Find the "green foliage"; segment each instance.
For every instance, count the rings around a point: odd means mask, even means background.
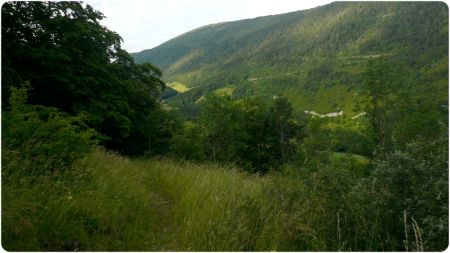
[[[175,162],[167,159],[157,160],[130,160],[111,153],[97,150],[88,156],[64,177],[41,179],[31,186],[22,181],[7,185],[7,191],[2,191],[4,203],[14,203],[4,206],[3,245],[10,250],[191,250],[210,251],[237,250],[268,251],[345,250],[372,251],[377,250],[400,251],[405,250],[405,240],[403,214],[406,209],[407,244],[410,250],[418,249],[412,224],[416,224],[420,230],[424,250],[442,250],[447,246],[448,220],[447,178],[442,177],[448,165],[446,161],[448,139],[444,137],[431,143],[417,142],[409,145],[409,151],[393,153],[378,163],[371,175],[362,180],[360,174],[343,164],[331,164],[318,167],[314,171],[292,167],[285,167],[282,172],[270,173],[263,177],[243,173],[236,167],[205,163]]]
[[[428,88],[425,83],[420,83],[420,78],[417,77],[417,73],[413,72],[400,63],[383,59],[369,61],[366,68],[365,79],[364,92],[369,100],[360,104],[364,104],[363,109],[367,114],[369,120],[374,142],[381,148],[385,150],[392,150],[396,148],[402,149],[406,143],[419,138],[428,138],[432,139],[437,138],[441,127],[448,112],[442,105],[442,101],[430,98],[427,92]]]
[[[161,94],[161,96],[160,96],[162,100],[168,99],[177,95],[178,95],[178,92],[174,89],[170,87],[165,87]]]
[[[2,245],[9,250],[39,250],[44,248],[49,249],[70,250],[78,247],[76,241],[67,241],[67,236],[74,238],[80,236],[77,232],[78,223],[77,210],[65,206],[66,196],[61,195],[78,189],[68,185],[78,185],[85,176],[78,170],[73,168],[73,164],[90,152],[92,144],[94,144],[95,131],[85,126],[81,117],[72,117],[54,108],[39,106],[31,106],[26,104],[29,85],[19,88],[11,87],[10,110],[2,112]],[[60,208],[72,214],[62,217],[53,212],[54,208]],[[64,222],[66,226],[59,226]]]
[[[229,163],[236,163],[251,171],[265,173],[271,168],[277,168],[281,165],[290,161],[295,151],[295,146],[301,136],[301,120],[294,116],[292,107],[287,99],[283,97],[271,99],[269,102],[261,99],[252,99],[234,100],[227,96],[213,95],[208,96],[199,102],[201,112],[199,121],[193,125],[188,123],[184,129],[175,135],[171,142],[172,156],[197,160],[201,158],[208,158],[213,161]]]
[[[241,127],[245,119],[240,110],[230,98],[229,96],[216,96],[207,97],[203,102],[203,106],[201,114],[201,121],[206,131],[208,141],[206,149],[210,155],[213,161],[222,161],[229,162],[237,158],[240,151],[245,148],[246,131],[242,131]]]
[[[163,231],[165,224],[160,224],[166,210],[163,205],[164,200],[154,192],[149,192],[147,182],[142,180],[144,170],[136,167],[124,158],[101,151],[96,151],[84,159],[74,164],[71,169],[61,174],[36,178],[21,177],[14,180],[2,181],[2,246],[11,251],[76,251],[153,250],[161,249],[163,241],[156,237],[159,231]]]
[[[205,139],[206,134],[204,133],[202,128],[196,124],[191,122],[186,122],[184,127],[178,130],[173,136],[170,141],[171,154],[176,157],[185,159],[190,160],[194,160],[201,161],[206,159],[205,144],[206,140]]]
[[[352,164],[364,165],[365,164],[354,160],[356,154],[364,157],[371,156],[374,148],[374,144],[371,132],[368,126],[366,117],[362,115],[358,118],[349,118],[344,116],[332,118],[318,118],[313,116],[309,118],[305,130],[303,141],[297,145],[296,164],[308,167],[323,163],[327,164],[334,163],[344,160]],[[360,168],[362,166],[355,166]]]
[[[361,251],[444,250],[448,245],[448,26],[448,9],[440,3],[335,3],[311,10],[208,26],[178,37],[149,52],[168,73],[167,79],[188,84],[183,93],[168,89],[163,95],[170,106],[162,107],[157,98],[164,85],[161,70],[150,64],[135,64],[131,56],[120,48],[121,37],[98,24],[102,14],[78,2],[8,2],[2,6],[2,79],[2,247],[12,251],[154,251],[158,250],[243,251]],[[304,115],[303,110],[349,110],[358,99],[354,117],[349,113],[333,118]],[[94,138],[109,148],[130,154],[144,154],[161,158],[131,160],[97,148],[93,150]],[[424,31],[410,30],[415,25]]]
[[[67,169],[76,160],[82,157],[90,150],[90,146],[95,133],[93,130],[86,127],[80,117],[71,117],[64,114],[56,109],[39,106],[30,106],[26,104],[28,88],[24,87],[18,89],[11,87],[10,111],[4,111],[2,115],[2,149],[3,153],[2,160],[4,165],[2,169],[6,178],[17,173],[34,174],[38,175],[53,172],[58,173]]]
[[[84,250],[88,251],[145,250],[245,250],[260,251],[279,250],[283,251],[298,250],[325,250],[334,247],[326,244],[329,234],[324,233],[335,220],[326,219],[334,216],[332,212],[326,216],[318,211],[326,201],[311,200],[313,190],[298,177],[287,177],[280,174],[269,175],[263,178],[242,173],[235,167],[210,164],[198,165],[187,162],[174,162],[170,160],[130,160],[111,153],[96,150],[71,170],[72,174],[39,180],[32,186],[23,181],[8,185],[8,191],[2,191],[4,203],[12,203],[3,208],[3,246],[10,250]],[[330,178],[336,183],[331,185],[326,181],[313,191],[322,197],[326,186],[331,198],[340,195],[332,189],[343,179],[336,170]]]
[[[14,87],[27,80],[31,86],[29,103],[55,107],[73,116],[83,114],[86,118],[86,123],[104,136],[102,143],[110,148],[125,151],[131,151],[126,147],[135,144],[136,138],[129,138],[133,134],[149,135],[138,131],[160,123],[156,120],[146,117],[159,107],[156,100],[159,95],[157,89],[165,84],[160,80],[161,71],[149,63],[135,64],[131,56],[119,46],[123,38],[98,23],[105,17],[100,12],[93,10],[90,6],[75,2],[9,2],[2,5],[2,63],[3,91],[3,109],[8,105],[9,87]],[[142,154],[145,150],[131,150]],[[148,142],[143,137],[142,142]]]
[[[10,250],[214,250],[290,251],[327,250],[404,250],[404,233],[403,210],[407,213],[406,229],[409,236],[407,243],[409,249],[418,249],[415,245],[423,245],[424,250],[441,250],[447,246],[448,222],[446,215],[448,211],[447,178],[443,177],[448,167],[448,140],[446,136],[433,142],[417,142],[410,145],[408,151],[394,153],[381,159],[369,177],[361,180],[361,174],[344,164],[335,163],[316,167],[313,171],[301,168],[285,167],[282,172],[270,173],[263,177],[242,173],[235,167],[172,161],[167,159],[159,160],[131,160],[97,150],[64,177],[42,178],[30,187],[26,180],[4,182],[3,201],[15,204],[3,205],[3,246]],[[423,239],[419,241],[414,237],[413,224],[417,225]]]
[[[392,121],[396,115],[393,115],[393,100],[395,95],[395,91],[400,88],[399,82],[403,81],[398,77],[402,74],[395,68],[393,64],[390,64],[381,58],[382,59],[372,60],[368,62],[367,70],[365,74],[366,78],[365,89],[369,100],[368,105],[363,109],[367,114],[370,121],[375,141],[378,144],[385,149],[392,145],[392,141],[391,138],[394,125],[388,122]]]
[[[353,194],[356,198],[355,205],[364,206],[370,211],[365,214],[361,212],[364,218],[371,222],[367,225],[373,227],[373,243],[380,245],[372,249],[379,250],[389,248],[393,250],[403,250],[407,247],[411,249],[421,250],[420,246],[425,250],[444,250],[448,245],[448,135],[444,133],[441,137],[434,140],[419,140],[409,143],[406,149],[401,151],[394,151],[387,154],[382,154],[378,156],[371,175],[367,180],[361,180]],[[367,243],[368,234],[362,240]],[[418,236],[420,232],[420,241],[414,236]],[[413,230],[413,223],[417,226]],[[377,216],[376,220],[370,219]]]
[[[448,85],[442,78],[448,75],[448,67],[438,68],[439,64],[448,62],[448,8],[444,3],[394,2],[377,3],[373,2],[356,3],[337,2],[307,10],[204,26],[183,34],[155,48],[132,54],[137,62],[152,62],[163,69],[167,82],[182,82],[192,89],[181,96],[174,97],[170,102],[179,107],[189,106],[203,95],[211,93],[217,89],[231,84],[236,86],[233,96],[237,97],[262,96],[271,97],[275,94],[284,94],[292,101],[295,110],[313,110],[323,113],[342,110],[348,115],[362,97],[354,94],[359,92],[364,78],[363,73],[367,60],[383,57],[402,62],[409,69],[414,70],[418,80],[426,78],[426,88],[422,91],[430,96],[439,90],[441,95],[440,101],[444,104],[448,97],[446,90]],[[441,69],[433,75],[426,73],[426,69]]]

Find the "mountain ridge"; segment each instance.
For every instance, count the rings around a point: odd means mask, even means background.
[[[165,82],[181,82],[190,88],[197,87],[178,96],[170,102],[179,105],[191,104],[202,96],[228,85],[237,86],[232,96],[243,97],[256,95],[269,97],[275,94],[284,94],[291,100],[297,109],[314,110],[324,113],[341,110],[351,111],[359,97],[354,95],[361,83],[364,66],[368,59],[380,57],[390,58],[420,72],[420,76],[433,82],[439,81],[426,71],[440,64],[448,64],[448,9],[445,4],[438,2],[334,2],[329,4],[305,10],[203,26],[180,35],[152,49],[145,50],[132,55],[137,63],[150,62],[163,69]]]
[[[206,25],[203,25],[188,31],[184,32],[157,45],[151,48],[145,49],[139,51],[133,52],[130,53],[133,55],[135,55],[147,52],[164,44],[172,40],[174,40],[189,33],[197,31],[204,28],[211,27],[215,26],[216,25],[224,24],[239,21],[254,20],[256,19],[274,16],[288,14],[298,12],[305,11],[317,8],[324,6],[325,5],[320,5],[318,6],[306,9],[299,10],[282,13],[265,15],[261,16],[257,16],[252,18],[248,18],[232,20],[224,21],[215,23],[211,23]]]

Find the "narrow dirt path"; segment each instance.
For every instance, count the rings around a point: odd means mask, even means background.
[[[150,204],[151,212],[154,216],[149,218],[150,222],[150,227],[152,231],[153,238],[151,240],[151,244],[146,251],[176,251],[177,249],[175,231],[176,233],[176,225],[173,218],[173,203],[171,199],[163,193],[155,190],[152,186],[151,180],[145,180],[148,179],[144,174],[139,183],[144,190],[148,192]]]

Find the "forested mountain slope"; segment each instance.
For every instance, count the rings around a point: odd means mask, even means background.
[[[285,93],[298,110],[315,110],[321,113],[342,110],[346,113],[351,113],[355,101],[359,99],[358,89],[362,81],[361,74],[367,60],[373,58],[384,57],[398,61],[417,75],[418,85],[425,85],[430,94],[437,94],[434,100],[446,104],[448,92],[441,92],[447,89],[448,63],[448,8],[444,3],[432,2],[335,2],[330,4],[307,10],[278,15],[208,25],[188,32],[168,41],[157,47],[133,54],[137,63],[152,62],[163,70],[165,82],[179,82],[192,89],[168,100],[174,104],[193,105],[205,94],[221,88],[229,88],[234,97],[254,95],[271,96]]]

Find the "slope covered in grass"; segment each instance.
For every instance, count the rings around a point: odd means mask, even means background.
[[[361,205],[366,199],[352,190],[356,185],[357,174],[344,166],[324,166],[313,173],[307,173],[287,168],[283,174],[271,174],[264,176],[246,174],[231,166],[211,164],[200,164],[166,159],[132,160],[101,150],[96,150],[80,161],[68,172],[57,175],[35,178],[30,177],[19,180],[9,177],[3,181],[3,208],[2,245],[7,250],[31,251],[37,250],[138,251],[185,251],[298,250],[369,250],[398,249],[394,239],[385,234],[386,230],[377,227],[367,228],[378,223],[369,207]]]
[[[180,93],[185,93],[183,92],[189,91],[189,88],[187,87],[183,84],[179,82],[174,82],[170,83],[167,83],[166,86],[171,88]]]
[[[73,172],[52,178],[40,178],[34,182],[12,180],[5,183],[3,194],[4,208],[3,247],[8,250],[175,250],[289,250],[325,249],[326,245],[318,232],[310,226],[313,204],[301,203],[306,200],[299,194],[306,189],[300,182],[292,179],[272,176],[263,177],[245,174],[232,167],[210,164],[200,165],[187,162],[176,162],[168,160],[130,160],[114,154],[97,150],[75,165]]]

